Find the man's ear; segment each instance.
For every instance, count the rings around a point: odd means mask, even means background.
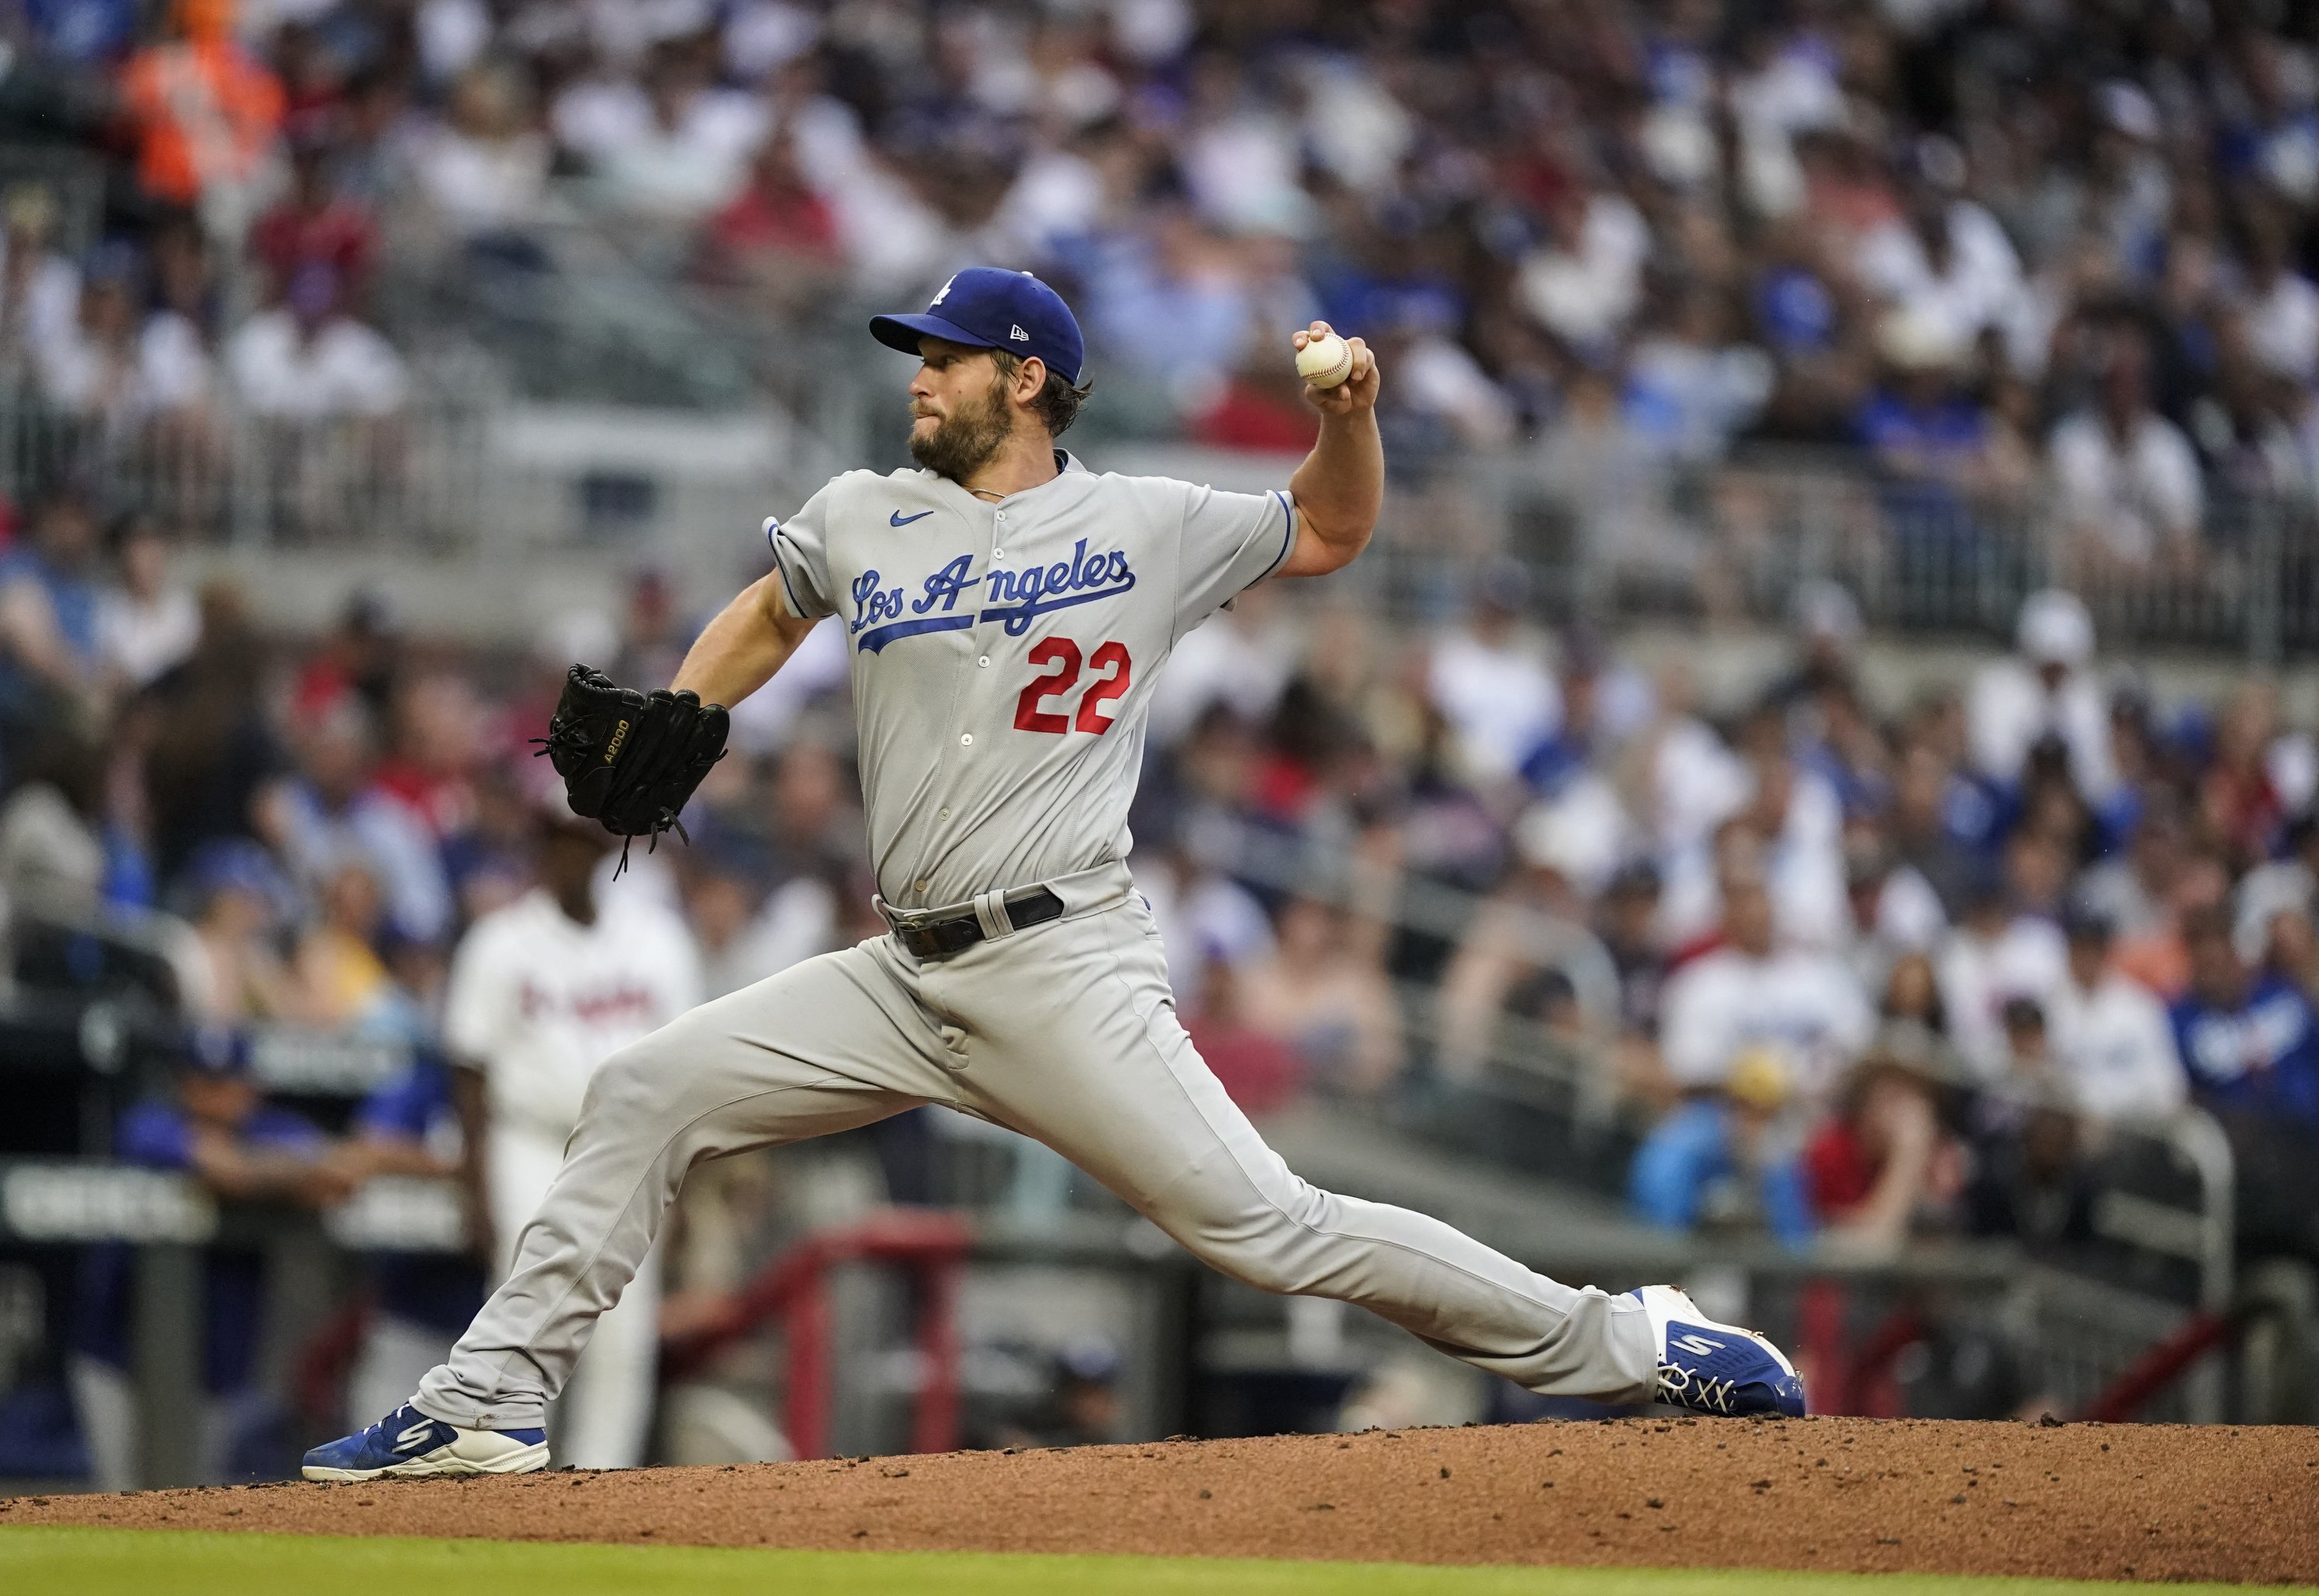
[[[1047,370],[1042,358],[1033,356],[1024,359],[1017,367],[1012,387],[1013,396],[1016,402],[1028,406],[1036,399],[1046,381]]]

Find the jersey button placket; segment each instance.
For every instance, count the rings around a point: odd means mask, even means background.
[[[1004,525],[1006,519],[1006,512],[1002,509],[993,511],[991,564],[995,565],[1005,558],[1005,551],[999,543],[1004,535]],[[992,658],[988,653],[978,654],[977,668],[988,670],[992,664]],[[971,735],[968,734],[961,737],[962,744],[971,746]],[[947,819],[950,813],[945,807],[941,817]]]

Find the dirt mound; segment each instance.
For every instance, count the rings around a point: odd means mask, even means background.
[[[1462,1563],[1732,1566],[2168,1580],[2319,1582],[2319,1430],[1819,1420],[1781,1422],[1648,1420],[1320,1436],[597,1474],[564,1471],[510,1479],[247,1487],[0,1501],[0,1522],[796,1547],[1130,1553]]]

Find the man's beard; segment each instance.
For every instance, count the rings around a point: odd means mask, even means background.
[[[909,451],[918,465],[961,483],[992,460],[1012,435],[1013,417],[998,382],[995,381],[979,401],[961,401],[948,416],[938,419],[934,431],[921,435],[913,428],[908,442]]]

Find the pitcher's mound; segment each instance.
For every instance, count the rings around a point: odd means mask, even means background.
[[[2319,1580],[2319,1432],[2307,1429],[2143,1427],[1822,1419],[1784,1421],[1642,1420],[922,1456],[334,1486],[295,1484],[0,1501],[0,1522],[755,1546],[1100,1553],[1509,1564],[1686,1565],[2270,1582]]]

